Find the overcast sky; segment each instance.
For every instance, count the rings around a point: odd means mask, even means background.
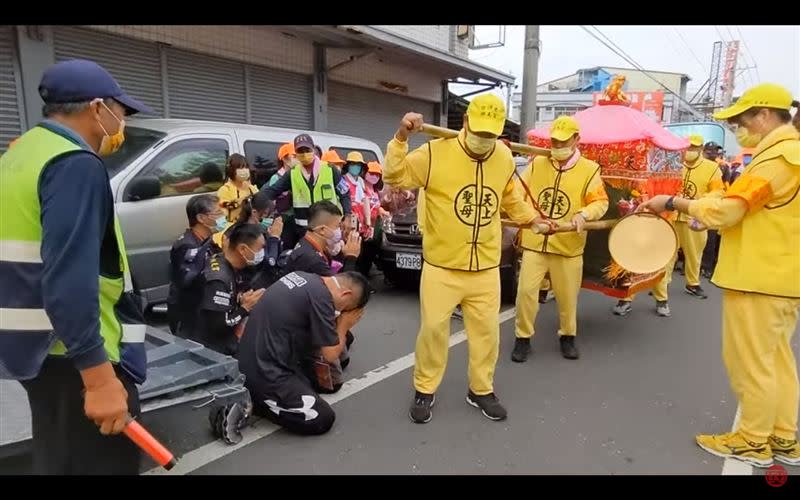
[[[761,82],[774,82],[786,86],[796,98],[800,97],[800,26],[745,26],[741,25],[673,26],[595,26],[644,69],[685,73],[691,77],[688,88],[688,98],[708,79],[714,41],[737,39],[741,41],[738,67],[757,65],[757,70],[745,70],[736,80],[734,97],[753,84]],[[632,67],[627,62],[578,26],[540,26],[541,50],[538,79],[541,83],[575,73],[580,68],[599,66]],[[506,26],[505,46],[474,51],[470,51],[470,59],[514,75],[520,85],[523,70],[524,26]],[[484,44],[498,37],[498,26],[479,26],[476,31],[477,39]],[[470,91],[470,87],[454,86],[453,90],[460,94]]]

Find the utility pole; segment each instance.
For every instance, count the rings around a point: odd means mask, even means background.
[[[525,142],[525,138],[528,131],[534,128],[536,124],[537,110],[536,102],[537,94],[538,63],[540,52],[539,25],[526,25],[525,30],[524,61],[522,84],[522,91],[520,141]]]

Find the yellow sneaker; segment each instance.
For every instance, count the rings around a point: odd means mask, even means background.
[[[796,466],[800,466],[800,445],[797,440],[787,440],[779,438],[775,436],[770,436],[768,442],[773,452],[775,459],[786,464]]]
[[[773,454],[769,443],[757,443],[751,442],[742,437],[738,432],[727,433],[729,434],[715,435],[700,435],[696,436],[696,441],[698,445],[706,451],[716,456],[724,458],[731,458],[745,462],[756,467],[767,468],[773,464]]]

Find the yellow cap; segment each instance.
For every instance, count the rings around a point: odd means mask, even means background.
[[[691,146],[702,146],[704,143],[704,139],[701,135],[697,134],[691,134],[688,138],[689,141]]]
[[[354,151],[352,151],[346,155],[346,161],[349,163],[362,163],[362,164],[366,163],[364,160],[363,156],[360,152]]]
[[[569,116],[560,116],[551,124],[550,133],[551,138],[560,141],[565,141],[570,139],[574,135],[579,132],[579,126],[576,120]]]
[[[793,100],[791,94],[787,89],[780,85],[769,83],[763,83],[750,88],[742,94],[735,104],[714,114],[713,117],[718,120],[725,120],[737,116],[754,107],[762,107],[789,110],[791,109]]]
[[[501,98],[493,94],[481,94],[473,99],[470,103],[467,110],[467,114],[469,121],[469,129],[473,132],[487,132],[497,136],[501,135],[505,124],[505,117],[506,113],[505,106]]]

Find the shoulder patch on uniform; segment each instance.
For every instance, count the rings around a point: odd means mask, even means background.
[[[281,278],[280,281],[286,286],[290,289],[297,287],[301,287],[307,284],[307,280],[303,278],[294,272],[292,272]]]

